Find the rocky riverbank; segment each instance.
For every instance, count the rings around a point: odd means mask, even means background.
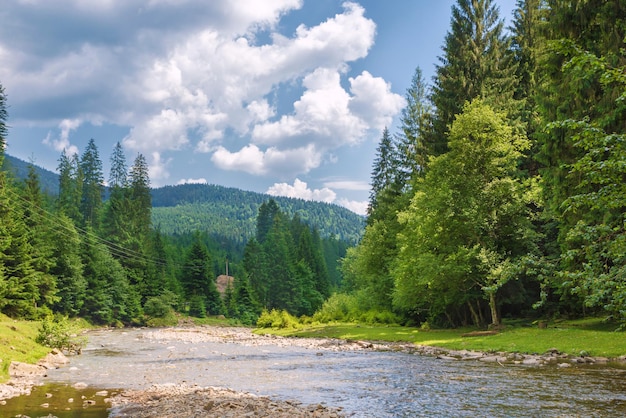
[[[0,384],[0,402],[7,399],[17,396],[30,394],[33,387],[41,382],[46,375],[48,370],[57,368],[69,363],[68,358],[61,352],[57,350],[53,350],[36,364],[30,364],[13,361],[9,366],[9,372],[10,380],[5,384]]]
[[[615,364],[626,367],[626,355],[618,358],[594,357],[583,353],[573,354],[563,353],[555,348],[550,349],[543,353],[484,352],[465,350],[456,350],[410,343],[406,342],[388,342],[364,341],[328,338],[304,338],[282,337],[271,335],[260,335],[252,333],[250,329],[234,327],[194,327],[188,328],[182,327],[155,330],[144,333],[144,338],[169,341],[179,340],[191,343],[208,342],[227,342],[255,346],[271,345],[280,346],[297,346],[322,352],[327,350],[338,351],[372,350],[385,351],[396,351],[411,354],[431,356],[444,360],[471,360],[505,365],[546,366],[551,365],[564,368],[580,365],[604,365]]]
[[[443,361],[471,361],[495,363],[505,367],[549,367],[562,368],[593,364],[611,366],[612,361],[626,366],[626,358],[610,359],[581,355],[571,356],[554,349],[541,354],[528,354],[499,352],[491,353],[463,350],[452,350],[428,346],[419,346],[409,343],[375,342],[325,338],[290,338],[253,334],[250,329],[234,327],[183,326],[165,329],[141,329],[132,331],[134,339],[156,342],[170,353],[167,358],[157,357],[155,361],[169,361],[174,359],[179,351],[174,347],[190,347],[184,352],[192,352],[203,343],[225,343],[249,346],[301,347],[323,357],[327,352],[371,350],[376,351],[390,351],[434,357]],[[145,378],[145,386],[138,390],[136,385],[109,400],[113,404],[112,417],[171,417],[222,416],[335,417],[342,416],[342,410],[325,405],[306,405],[293,401],[281,400],[225,388],[209,387],[212,381],[201,383],[193,378],[165,384],[161,373],[146,373],[138,368],[137,372]],[[32,386],[40,382],[49,369],[64,363],[68,360],[61,356],[53,361],[49,357],[36,366],[19,364],[11,365],[11,382],[7,385],[0,385],[0,399],[29,393]],[[98,349],[109,350],[109,346],[104,342]],[[109,331],[100,330],[105,336]],[[132,348],[132,341],[125,346]],[[165,367],[176,367],[168,363]]]
[[[155,385],[148,390],[132,391],[127,391],[112,399],[113,406],[109,417],[116,418],[130,417],[135,418],[158,417],[162,418],[201,417],[273,417],[280,418],[303,417],[334,418],[343,416],[340,408],[332,408],[321,405],[303,405],[296,401],[279,401],[267,397],[221,388],[192,386],[188,385]]]

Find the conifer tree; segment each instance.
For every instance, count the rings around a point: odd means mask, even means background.
[[[506,112],[509,119],[513,120],[519,116],[519,104],[514,101],[514,94],[516,90],[515,65],[508,51],[509,42],[503,31],[503,22],[499,16],[499,10],[492,0],[458,0],[452,8],[451,28],[445,38],[442,55],[439,59],[440,63],[437,67],[431,99],[436,110],[433,122],[433,135],[432,142],[435,155],[439,155],[447,151],[447,134],[455,116],[459,114],[464,104],[476,98],[481,98],[498,110]]]
[[[400,121],[401,125],[401,133],[398,141],[399,165],[399,182],[406,186],[414,176],[423,174],[428,164],[429,157],[435,154],[433,144],[429,142],[433,138],[427,134],[431,131],[432,110],[428,100],[427,87],[420,67],[417,67],[413,76],[411,84],[405,95],[406,105],[402,110]]]
[[[88,143],[88,144],[80,159],[80,167],[82,175],[82,191],[80,205],[80,212],[83,217],[84,225],[92,227],[94,230],[98,230],[100,217],[100,212],[102,207],[104,191],[104,179],[102,169],[102,164],[97,147],[93,138]]]
[[[204,313],[217,314],[221,313],[222,309],[222,302],[212,274],[210,255],[206,246],[202,243],[200,235],[196,234],[186,257],[182,271],[182,275],[180,280],[184,289],[187,300],[195,302],[190,308],[190,315],[197,315],[201,317]]]

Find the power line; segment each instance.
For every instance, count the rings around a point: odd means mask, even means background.
[[[141,253],[125,247],[105,239],[94,233],[79,227],[73,224],[73,229],[88,238],[106,247],[111,254],[119,258],[124,258],[130,260],[152,263],[158,266],[172,265],[166,261],[149,257]],[[4,188],[17,199],[13,201],[23,210],[30,210],[38,216],[49,221],[58,227],[65,231],[59,233],[71,239],[72,228],[69,228],[59,216],[39,206],[7,187]],[[89,245],[89,241],[83,240],[87,245]],[[174,265],[180,266],[177,262]]]

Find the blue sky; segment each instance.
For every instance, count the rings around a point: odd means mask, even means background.
[[[129,166],[139,152],[147,157],[152,187],[190,182],[205,182],[273,194],[337,203],[363,214],[368,200],[370,174],[378,140],[385,125],[393,132],[415,69],[418,65],[430,82],[449,26],[452,0],[367,0],[348,2],[333,0],[241,0],[235,1],[156,0],[6,0],[0,12],[0,80],[9,99],[9,130],[7,153],[56,172],[60,152],[81,153],[90,137],[96,141],[107,178],[109,159],[116,141],[123,145]],[[495,0],[504,19],[509,20],[516,0]]]

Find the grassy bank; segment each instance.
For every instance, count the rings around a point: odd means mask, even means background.
[[[462,349],[482,351],[500,351],[526,353],[543,353],[552,348],[571,355],[579,355],[583,353],[592,356],[615,358],[626,354],[626,332],[616,332],[617,324],[608,324],[599,319],[588,319],[584,320],[551,322],[546,329],[541,329],[531,324],[509,324],[500,332],[494,335],[466,336],[473,329],[431,330],[423,330],[409,327],[342,324],[313,325],[295,329],[259,329],[259,333],[268,333],[285,336],[310,337],[324,337],[359,340],[382,341],[397,341],[455,349]]]
[[[0,384],[5,382],[9,379],[8,370],[11,361],[17,361],[29,363],[35,363],[49,352],[50,349],[36,343],[35,339],[38,333],[39,326],[39,322],[30,321],[14,320],[0,314]]]

